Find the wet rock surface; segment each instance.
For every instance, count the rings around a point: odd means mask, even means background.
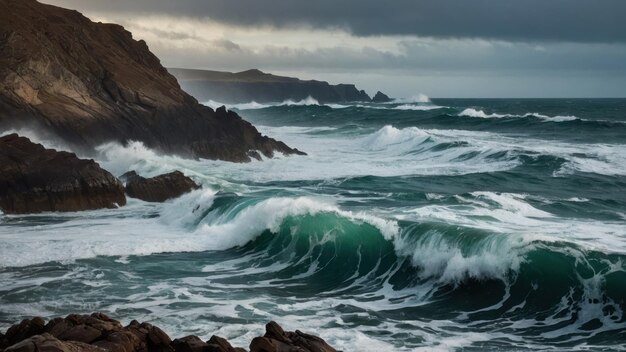
[[[123,185],[112,175],[92,160],[79,159],[75,154],[46,148],[40,144],[33,143],[28,138],[20,137],[16,133],[0,137],[0,209],[5,213],[17,214],[26,213],[36,213],[48,211],[75,211],[105,208],[112,208],[126,204]]]
[[[192,179],[186,176],[181,171],[176,171],[150,178],[145,178],[139,175],[134,171],[130,171],[121,176],[121,179],[126,182],[126,192],[129,197],[136,198],[149,202],[161,202],[178,197],[193,190],[200,188]]]
[[[26,319],[8,329],[5,335],[0,334],[0,352],[101,352],[105,351],[124,352],[245,352],[244,348],[233,347],[226,339],[213,335],[207,342],[193,335],[172,340],[165,332],[152,324],[133,321],[126,326],[102,313],[95,313],[90,315],[70,315],[64,318],[56,318],[46,322],[41,318]],[[266,335],[253,339],[250,345],[251,352],[336,352],[321,338],[300,332],[285,332],[276,322],[271,322],[266,325]]]

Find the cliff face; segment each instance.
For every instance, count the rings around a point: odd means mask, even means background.
[[[176,76],[186,90],[201,101],[211,100],[231,104],[244,103],[255,101],[260,103],[277,102],[288,100],[298,101],[311,97],[322,103],[357,102],[370,102],[371,98],[363,90],[359,90],[352,84],[345,84],[331,85],[327,82],[311,80],[307,81],[289,77],[285,77],[264,73],[258,70],[250,70],[237,73],[172,68],[168,70]]]
[[[145,42],[134,40],[129,32],[119,25],[94,23],[77,12],[39,3],[33,0],[0,0],[0,128],[32,126],[43,128],[59,136],[76,147],[88,150],[104,142],[113,141],[126,142],[130,140],[142,141],[148,146],[166,152],[205,158],[247,162],[250,150],[257,150],[269,157],[276,151],[288,154],[298,153],[283,143],[261,135],[254,127],[234,113],[223,110],[216,111],[201,105],[181,89],[176,80],[149,50]]]

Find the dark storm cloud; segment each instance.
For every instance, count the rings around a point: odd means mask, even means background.
[[[270,25],[281,27],[303,24],[325,28],[334,26],[344,28],[359,36],[386,35],[407,35],[466,38],[481,38],[524,41],[622,42],[626,42],[626,0],[398,0],[394,1],[350,0],[318,0],[314,1],[288,0],[115,0],[43,0],[58,5],[89,11],[152,13],[198,17],[207,17],[232,24],[249,26]]]

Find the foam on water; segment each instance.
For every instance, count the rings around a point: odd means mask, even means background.
[[[547,122],[561,122],[579,120],[583,120],[575,116],[551,116],[545,115],[538,113],[527,113],[519,115],[513,114],[507,114],[487,113],[482,110],[478,110],[473,108],[467,108],[460,112],[459,116],[473,117],[480,118],[518,118],[533,117],[541,119]]]
[[[254,101],[247,103],[231,104],[223,103],[211,100],[203,103],[203,104],[212,108],[216,109],[222,106],[225,106],[230,109],[243,110],[248,110],[263,109],[275,106],[320,106],[321,104],[315,99],[309,96],[304,99],[298,101],[290,100],[286,100],[282,102],[268,103],[258,103]],[[348,106],[336,104],[330,104],[329,106],[336,108],[343,108]]]

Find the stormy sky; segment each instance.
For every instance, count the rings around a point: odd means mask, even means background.
[[[434,97],[626,97],[626,0],[405,0],[385,1],[357,0],[319,0],[315,1],[281,0],[43,0],[47,3],[79,10],[95,21],[122,23],[138,39],[144,39],[166,66],[236,71],[257,68],[275,73],[327,80],[333,83],[354,83],[372,93],[379,89],[398,97],[407,97],[421,93]]]

